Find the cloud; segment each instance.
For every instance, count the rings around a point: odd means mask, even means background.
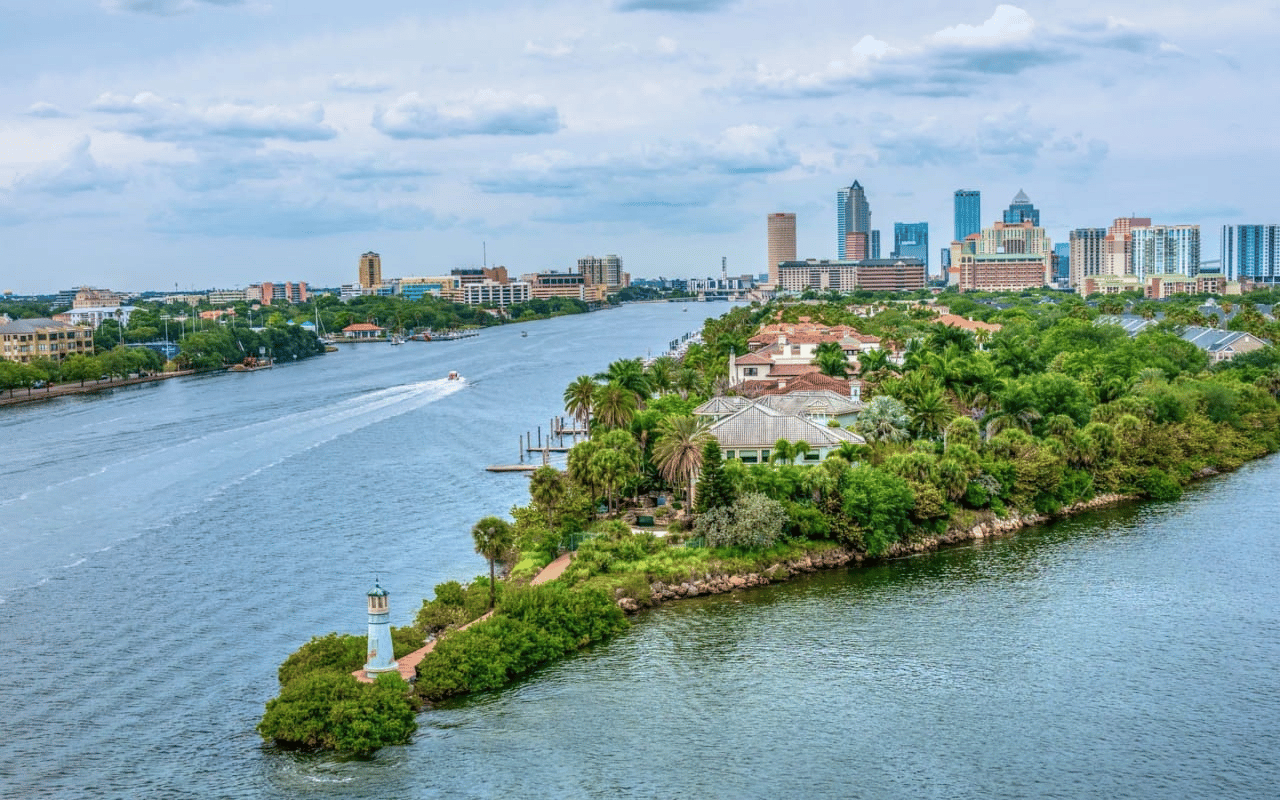
[[[120,130],[147,140],[187,143],[213,139],[250,140],[280,139],[298,142],[328,140],[337,137],[337,131],[324,123],[324,108],[318,103],[307,103],[293,108],[274,105],[256,106],[239,103],[222,103],[201,107],[190,107],[181,102],[171,101],[149,92],[130,97],[106,92],[90,105],[91,110],[121,117]]]
[[[531,40],[526,42],[523,51],[525,55],[551,59],[562,58],[572,54],[574,50],[572,46],[564,43],[558,43],[550,45],[545,45],[537,44]]]
[[[440,223],[431,211],[407,204],[379,205],[350,202],[324,197],[301,200],[278,193],[270,193],[250,198],[232,192],[222,196],[173,206],[152,215],[148,220],[148,227],[154,231],[169,234],[196,234],[214,236],[237,236],[294,239],[314,238],[346,233],[385,230],[419,230]]]
[[[947,27],[915,43],[895,47],[866,34],[847,54],[829,62],[824,68],[806,72],[757,64],[753,74],[732,81],[729,92],[764,98],[829,98],[863,89],[927,97],[967,96],[980,92],[988,78],[1004,79],[1043,67],[1074,62],[1085,58],[1090,51],[1108,50],[1146,56],[1178,56],[1182,51],[1164,42],[1155,33],[1116,19],[1085,21],[1057,30],[1043,30],[1025,10],[1009,5],[999,5],[989,19],[977,25],[961,24]]]
[[[24,112],[27,116],[39,118],[66,118],[72,116],[51,103],[41,101],[33,104]]]
[[[118,13],[133,13],[157,16],[174,16],[193,12],[200,9],[211,7],[229,7],[243,5],[245,0],[102,0],[101,5],[106,10]]]
[[[377,76],[354,74],[336,74],[330,79],[329,86],[332,91],[360,94],[380,93],[391,88],[392,84],[391,80],[385,76]]]
[[[407,93],[386,109],[379,107],[374,114],[372,126],[386,135],[396,139],[435,139],[471,135],[533,135],[557,132],[562,126],[557,109],[535,94],[519,100],[512,92],[478,91],[467,99],[446,104],[435,104],[425,101],[416,93]]]
[[[94,192],[120,192],[129,181],[122,172],[102,165],[92,157],[90,138],[86,136],[79,140],[60,161],[43,166],[18,178],[13,187],[17,194],[39,194],[63,196]]]
[[[621,0],[616,5],[617,10],[622,12],[641,11],[660,11],[682,13],[703,13],[715,11],[727,8],[732,5],[734,0]]]

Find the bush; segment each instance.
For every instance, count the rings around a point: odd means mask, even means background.
[[[267,702],[265,713],[257,729],[263,738],[287,745],[331,749],[364,754],[383,746],[406,743],[416,729],[415,709],[409,698],[409,687],[397,673],[382,674],[375,683],[363,683],[346,674],[322,670],[309,673],[286,685],[279,696]]]
[[[1174,500],[1179,498],[1183,492],[1180,485],[1164,471],[1157,468],[1152,467],[1145,470],[1137,481],[1138,487],[1147,497],[1157,500]]]
[[[768,548],[782,535],[784,525],[788,522],[787,512],[781,503],[757,492],[743,495],[733,505],[716,507],[700,515],[695,523],[694,530],[705,538],[709,547],[737,546],[753,548]]]
[[[278,670],[279,683],[283,686],[306,674],[319,671],[326,671],[341,674],[348,674],[362,667],[366,660],[367,637],[333,632],[323,636],[314,637],[287,658]]]

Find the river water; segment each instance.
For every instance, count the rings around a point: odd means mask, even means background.
[[[1181,501],[1104,510],[1000,540],[857,570],[837,570],[778,586],[670,605],[641,615],[628,632],[504,689],[425,711],[413,744],[361,759],[279,752],[253,733],[281,661],[307,638],[334,630],[363,634],[365,593],[376,574],[391,592],[393,623],[406,624],[437,583],[484,573],[468,532],[474,520],[526,501],[524,476],[483,472],[484,465],[516,461],[519,435],[560,413],[564,386],[616,358],[655,354],[721,306],[661,304],[510,326],[457,342],[346,346],[337,354],[265,372],[190,378],[0,410],[0,637],[8,662],[0,688],[0,798],[456,798],[549,797],[1272,798],[1280,777],[1280,459],[1270,458],[1195,486]]]

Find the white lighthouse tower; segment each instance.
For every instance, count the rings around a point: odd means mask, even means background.
[[[375,581],[375,585],[368,593],[368,643],[367,662],[364,666],[365,675],[371,679],[382,673],[398,671],[398,664],[393,658],[393,646],[390,632],[388,592]]]

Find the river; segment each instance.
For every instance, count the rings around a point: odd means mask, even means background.
[[[376,575],[391,592],[392,623],[406,624],[437,583],[484,573],[468,532],[475,519],[525,501],[526,477],[484,472],[486,464],[515,462],[518,436],[560,413],[564,386],[618,358],[655,354],[721,305],[655,304],[500,328],[457,342],[349,345],[321,359],[256,373],[187,378],[0,410],[0,635],[9,663],[1,685],[0,796],[20,798],[923,797],[1270,798],[1280,778],[1280,525],[1280,459],[1270,458],[1195,486],[1181,501],[1100,511],[1008,538],[857,570],[838,570],[759,590],[677,603],[642,614],[628,632],[511,686],[426,711],[413,743],[366,759],[280,752],[253,733],[265,701],[277,693],[276,668],[303,640],[332,630],[363,633],[365,593]]]

